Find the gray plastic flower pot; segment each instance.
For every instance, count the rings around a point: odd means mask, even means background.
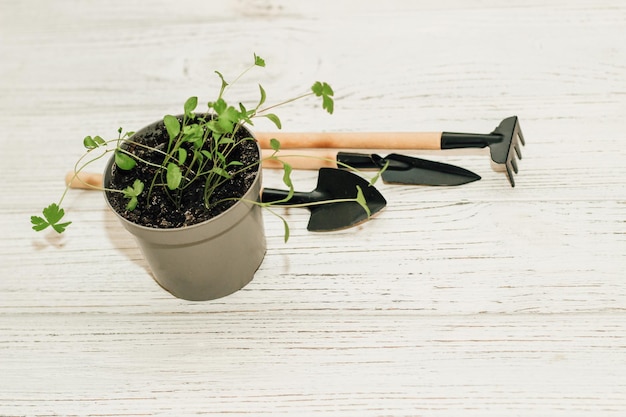
[[[243,198],[223,213],[202,223],[180,228],[161,229],[142,226],[125,219],[114,210],[121,223],[136,239],[150,267],[156,282],[177,298],[195,301],[205,301],[223,297],[239,290],[249,283],[262,262],[266,252],[266,242],[261,207],[244,200],[259,201],[262,178],[260,167],[254,182]],[[109,184],[114,157],[110,159],[104,174],[104,186]]]

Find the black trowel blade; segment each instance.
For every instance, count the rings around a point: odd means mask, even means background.
[[[449,164],[396,154],[389,154],[383,160],[390,161],[389,168],[384,171],[381,176],[384,182],[389,183],[419,185],[444,186],[452,186],[466,184],[481,179],[481,177],[473,172],[463,168]]]
[[[325,201],[339,199],[354,199],[357,195],[357,185],[361,188],[371,215],[373,215],[383,209],[386,205],[386,201],[380,192],[360,176],[345,170],[329,168],[321,168],[319,173],[317,186],[313,192],[316,201]],[[326,203],[309,207],[311,214],[307,228],[310,231],[329,231],[342,229],[354,226],[369,219],[368,214],[360,204],[353,202],[346,202]]]

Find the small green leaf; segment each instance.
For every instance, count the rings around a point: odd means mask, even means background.
[[[125,197],[129,198],[135,196],[133,197],[138,197],[142,192],[144,188],[144,185],[142,181],[138,179],[135,179],[132,186],[127,186],[123,191]]]
[[[210,170],[213,172],[218,175],[219,175],[227,179],[229,179],[232,177],[227,171],[222,168],[218,167],[214,167]]]
[[[333,96],[334,92],[332,88],[328,83],[318,81],[314,83],[314,84],[311,88],[312,92],[317,96]]]
[[[167,166],[167,170],[166,175],[167,185],[170,190],[174,190],[178,188],[182,180],[182,173],[179,166],[171,162]]]
[[[178,151],[178,161],[181,165],[185,163],[187,156],[187,151],[183,148],[179,148]]]
[[[318,81],[314,83],[314,84],[311,88],[312,92],[317,96],[319,97],[320,96],[323,94],[323,87],[321,82]]]
[[[67,227],[68,226],[72,223],[70,222],[66,222],[64,223],[52,224],[53,229],[58,233],[63,233]]]
[[[258,104],[257,107],[258,109],[266,100],[266,93],[263,87],[259,84],[259,87],[261,96]]]
[[[222,114],[226,109],[228,106],[225,100],[221,98],[216,101],[217,102],[210,103],[210,107],[212,107],[218,115]]]
[[[234,144],[235,142],[235,140],[228,136],[222,136],[219,141],[219,145],[227,145]]]
[[[273,114],[267,114],[262,116],[267,118],[275,124],[278,129],[281,129],[282,127],[281,121],[280,120],[277,115]]]
[[[258,57],[255,53],[254,55],[255,63],[256,66],[265,67],[265,60],[259,56]]]
[[[322,98],[322,106],[328,113],[332,114],[334,110],[334,101],[332,97],[335,94],[331,86],[325,82],[316,81],[310,90],[317,96]]]
[[[90,136],[86,136],[83,141],[83,144],[86,149],[94,149],[98,147],[98,146],[94,139]]]
[[[218,117],[216,120],[216,126],[218,130],[218,132],[223,133],[229,133],[233,132],[234,128],[234,124],[232,120],[230,120],[230,118],[226,116],[226,113],[223,113],[222,116]]]
[[[178,120],[175,116],[170,115],[166,115],[163,119],[170,141],[170,142],[174,140],[179,134],[181,129],[180,124]]]
[[[114,154],[116,164],[120,169],[125,170],[130,170],[135,167],[136,161],[132,157],[118,149]]]
[[[32,229],[36,231],[41,231],[45,229],[49,226],[49,224],[46,220],[39,216],[31,216],[31,223],[33,224]]]
[[[58,205],[54,203],[47,207],[48,208],[43,209],[43,213],[47,221],[52,224],[58,222],[64,215],[64,210],[58,206]]]
[[[62,233],[71,222],[59,223],[59,222],[64,216],[64,210],[54,203],[52,204],[42,210],[44,218],[37,216],[31,216],[31,221],[33,230],[37,231],[41,231],[45,229],[50,226],[58,233]]]
[[[135,209],[138,203],[138,197],[142,192],[144,188],[144,183],[138,179],[136,179],[133,184],[133,186],[127,186],[123,191],[125,198],[130,199],[126,206],[127,210],[131,211]]]
[[[240,112],[236,110],[233,106],[228,106],[225,110],[220,116],[223,118],[227,118],[230,121],[234,123],[238,122],[241,116]]]
[[[133,191],[135,196],[139,196],[142,192],[144,188],[144,183],[138,179],[136,179],[133,184]]]
[[[194,111],[196,109],[198,101],[198,98],[194,96],[187,99],[187,100],[184,104],[184,113],[189,116],[193,110]]]
[[[323,82],[322,85],[322,91],[323,95],[333,96],[334,94],[334,92],[331,86],[325,82]]]
[[[183,141],[193,143],[198,147],[202,147],[203,134],[203,130],[201,126],[197,124],[188,125],[183,127]]]
[[[215,137],[215,134],[219,134],[218,127],[215,119],[214,119],[204,124],[206,125],[203,125],[213,133],[213,137]]]
[[[215,71],[216,74],[218,75],[222,82],[219,94],[219,97],[221,97],[225,89],[228,85],[223,76],[219,71]]]
[[[133,184],[133,186],[127,186],[123,191],[125,198],[128,198],[129,200],[126,206],[127,210],[131,211],[135,209],[138,203],[138,197],[141,193],[143,191],[144,185],[139,179],[136,179]]]
[[[86,136],[83,141],[83,143],[84,147],[91,150],[103,145],[106,145],[106,143],[104,139],[103,139],[99,136],[91,137],[93,136]]]
[[[272,150],[276,152],[279,151],[280,147],[280,141],[274,138],[271,138],[270,141],[270,145]]]
[[[248,123],[249,125],[253,125],[253,123],[250,117],[252,115],[255,113],[255,110],[247,110],[243,103],[239,103],[239,108],[240,108],[239,112],[239,116],[240,118],[242,123]]]
[[[334,108],[334,101],[331,97],[324,95],[322,98],[323,103],[322,106],[329,114],[333,114]]]
[[[367,207],[367,202],[365,198],[362,190],[360,186],[356,185],[357,191],[357,195],[355,199],[358,204],[366,211],[368,218],[370,217],[371,213],[371,212],[368,206]]]
[[[130,211],[133,211],[136,207],[138,203],[138,198],[134,196],[131,196],[126,206],[126,209]]]

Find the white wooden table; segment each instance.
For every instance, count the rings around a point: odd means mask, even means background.
[[[0,203],[0,416],[100,415],[146,416],[226,415],[401,416],[626,416],[626,73],[626,5],[620,0],[515,3],[495,0],[392,1],[140,1],[0,0],[0,156],[4,189]],[[329,81],[337,93],[335,116],[326,115],[308,100],[280,110],[285,130],[489,132],[506,116],[519,115],[526,142],[515,189],[510,187],[504,175],[491,169],[487,152],[413,152],[409,154],[464,166],[482,175],[482,181],[451,188],[380,185],[389,207],[363,226],[331,234],[307,233],[307,211],[294,209],[286,213],[292,227],[291,240],[283,244],[281,221],[265,213],[269,252],[251,284],[235,294],[213,302],[189,302],[173,298],[154,282],[133,240],[107,210],[101,193],[71,192],[65,205],[73,224],[63,236],[32,233],[28,218],[61,196],[64,175],[80,154],[82,138],[88,134],[114,136],[119,125],[133,130],[176,111],[191,94],[210,100],[219,82],[213,70],[236,75],[255,53],[265,58],[268,66],[242,82],[237,91],[256,93],[258,81],[268,90],[268,101],[277,101],[304,90],[315,80]],[[315,172],[296,172],[293,179],[301,190],[313,188]],[[281,186],[277,173],[265,171],[266,186]]]

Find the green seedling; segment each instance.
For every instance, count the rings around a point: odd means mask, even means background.
[[[334,110],[333,89],[325,82],[315,82],[307,92],[296,97],[264,107],[267,97],[265,89],[259,84],[259,97],[254,107],[248,108],[242,103],[232,106],[225,99],[225,94],[232,85],[255,67],[265,67],[265,61],[254,53],[254,62],[229,84],[220,72],[215,71],[221,82],[218,94],[214,101],[208,101],[206,112],[196,113],[198,97],[190,97],[184,103],[182,117],[167,115],[162,118],[169,139],[163,148],[154,148],[133,140],[133,132],[125,132],[119,127],[117,139],[106,140],[99,136],[86,136],[83,140],[85,152],[74,167],[74,177],[93,162],[113,152],[115,164],[121,170],[132,172],[139,162],[156,168],[156,172],[148,185],[137,178],[132,185],[122,190],[99,188],[104,191],[120,193],[128,200],[126,209],[131,211],[148,201],[156,186],[164,188],[173,202],[179,204],[187,188],[199,179],[204,183],[204,203],[207,207],[229,199],[214,200],[213,196],[216,189],[234,176],[250,167],[230,157],[232,152],[245,140],[254,140],[238,134],[244,126],[254,124],[254,119],[261,117],[269,120],[280,130],[282,126],[280,118],[270,110],[310,96],[321,97],[323,109],[332,114]],[[69,184],[57,203],[51,204],[43,210],[43,216],[31,216],[32,229],[40,231],[50,226],[58,233],[62,233],[71,222],[61,222],[66,212],[61,206],[69,188]],[[130,147],[141,148],[161,154],[163,161],[159,164],[142,159],[130,151]],[[293,192],[293,186],[290,176],[292,167],[282,161],[284,174],[283,181],[290,191],[289,199]],[[280,160],[276,155],[281,144],[275,139],[271,142],[274,153],[270,158]],[[356,201],[368,212],[362,192],[352,201]],[[285,227],[285,241],[289,235],[289,225],[283,220]],[[266,207],[270,204],[253,202]]]

